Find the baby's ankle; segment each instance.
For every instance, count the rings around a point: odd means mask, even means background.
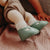
[[[15,24],[17,30],[19,30],[25,27],[27,27],[27,23],[26,25],[25,21],[20,21],[22,22],[17,22],[19,23]]]

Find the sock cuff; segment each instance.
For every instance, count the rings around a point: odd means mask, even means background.
[[[15,25],[17,30],[18,30],[27,26],[28,25],[24,22],[26,21],[22,21],[16,24]]]

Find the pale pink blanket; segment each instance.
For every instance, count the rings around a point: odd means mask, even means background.
[[[21,41],[16,30],[13,26],[7,26],[7,27],[4,31],[0,37],[0,50],[50,50],[50,22],[48,25],[43,28],[40,32],[41,33],[35,36],[33,36],[25,41]]]

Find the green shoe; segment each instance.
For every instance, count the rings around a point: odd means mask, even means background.
[[[39,32],[40,31],[35,28],[33,28],[29,26],[26,27],[19,30],[18,29],[18,33],[22,41],[23,41],[32,36],[33,35],[35,35],[39,33]]]
[[[36,22],[30,26],[39,30],[40,30],[46,25],[49,23],[46,21],[38,21]]]

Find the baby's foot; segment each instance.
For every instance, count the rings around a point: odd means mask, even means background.
[[[21,40],[25,40],[30,37],[39,33],[39,32],[40,31],[35,28],[33,28],[29,26],[23,21],[23,22],[18,23],[15,25],[19,35],[21,39]]]

